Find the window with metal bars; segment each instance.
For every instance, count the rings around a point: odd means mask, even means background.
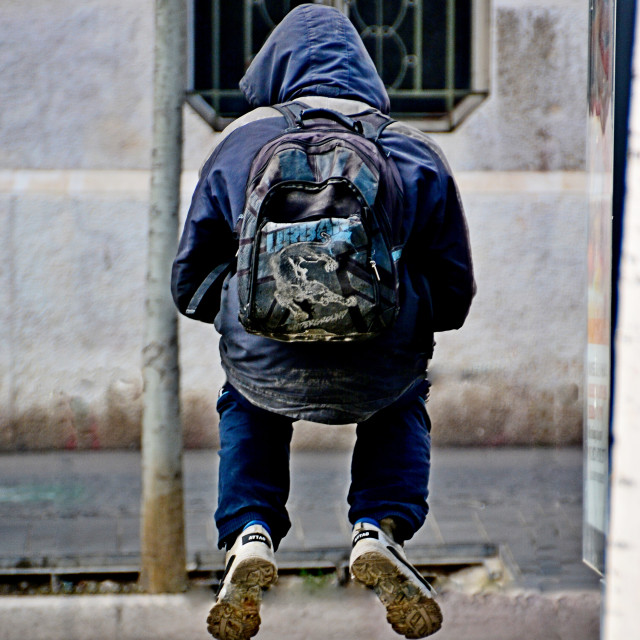
[[[488,94],[489,0],[325,0],[324,4],[335,5],[348,16],[360,34],[387,88],[391,102],[391,112],[394,117],[413,121],[425,131],[446,131],[454,129]],[[218,0],[193,0],[191,7],[191,78],[190,103],[215,129],[220,128],[250,108],[237,86],[248,65],[271,31],[289,11],[305,2],[292,0],[245,0],[241,3]]]

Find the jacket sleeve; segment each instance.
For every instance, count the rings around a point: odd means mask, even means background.
[[[442,218],[435,232],[433,257],[427,264],[427,276],[431,283],[431,289],[434,311],[434,332],[460,328],[467,317],[476,289],[467,223],[457,186],[452,176],[447,174]]]
[[[212,272],[219,266],[232,263],[237,249],[237,243],[231,230],[228,197],[220,173],[216,171],[215,153],[204,166],[197,188],[194,193],[172,269],[171,288],[174,301],[179,311],[188,317],[208,323],[212,323],[219,310],[221,292],[225,271],[210,285],[195,308],[188,308],[197,293],[202,294],[201,286]]]
[[[280,134],[286,125],[286,121],[278,111],[257,109],[236,121],[226,129],[222,137],[201,171],[201,178],[194,193],[173,267],[171,287],[174,300],[180,312],[191,318],[212,324],[220,308],[221,291],[228,270],[222,270],[207,289],[206,285],[216,269],[224,265],[234,269],[238,243],[233,231],[234,221],[244,205],[246,183],[254,156],[266,142]],[[193,307],[197,299],[198,303],[194,312]],[[200,298],[203,288],[207,292]]]
[[[432,330],[436,332],[458,329],[462,326],[468,314],[476,289],[467,223],[456,183],[445,160],[439,155],[434,159],[438,171],[426,181],[428,194],[420,201],[424,211],[418,211],[417,229],[411,242],[418,244],[411,253],[414,257],[414,269],[423,274],[431,303]]]

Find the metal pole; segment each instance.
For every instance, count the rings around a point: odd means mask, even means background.
[[[178,231],[182,145],[182,109],[185,93],[186,33],[186,6],[184,0],[155,0],[155,43],[152,170],[151,180],[148,245],[146,317],[143,357],[144,403],[142,445],[142,460],[141,585],[148,593],[177,592],[186,590],[186,565],[182,473],[182,434],[180,418],[177,319],[170,295],[170,266],[175,255]]]
[[[455,0],[447,0],[446,7],[446,60],[445,85],[447,92],[446,102],[448,115],[451,123],[452,114],[455,104],[455,68],[456,52],[455,48],[456,24],[456,11]]]

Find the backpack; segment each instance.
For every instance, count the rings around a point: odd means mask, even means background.
[[[186,316],[202,319],[213,315],[202,312],[208,293],[220,289],[225,278],[236,270],[239,301],[239,320],[248,332],[284,341],[357,340],[375,336],[392,324],[399,310],[398,263],[402,248],[402,184],[396,166],[380,143],[381,133],[394,120],[372,109],[352,118],[331,110],[309,108],[298,101],[274,106],[286,119],[287,130],[263,146],[253,159],[245,192],[245,205],[234,230],[239,245],[236,260],[218,265],[198,287],[185,311]]]
[[[244,210],[239,217],[235,230],[239,243],[236,266],[240,322],[248,332],[281,341],[361,340],[378,335],[393,323],[399,311],[398,261],[401,251],[402,188],[397,168],[378,140],[382,131],[394,120],[374,110],[360,114],[355,119],[332,110],[307,108],[303,103],[294,102],[274,107],[286,118],[288,127],[281,135],[265,144],[254,158],[247,181]]]

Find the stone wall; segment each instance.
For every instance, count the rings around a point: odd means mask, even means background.
[[[141,380],[140,375],[150,156],[153,28],[153,1],[5,0],[0,25],[0,90],[3,97],[0,138],[0,307],[0,449],[134,447],[139,443]],[[568,444],[581,440],[586,263],[585,138],[588,1],[568,0],[560,5],[546,0],[497,0],[493,2],[491,96],[455,133],[436,136],[457,174],[468,215],[479,291],[467,324],[461,331],[440,335],[432,367],[434,436],[441,444]],[[185,441],[189,447],[217,445],[214,401],[222,376],[217,360],[217,337],[210,327],[181,320]],[[187,208],[198,170],[215,136],[189,107],[185,107],[183,211]],[[353,427],[333,428],[301,424],[295,439],[298,447],[342,447],[352,442]]]

